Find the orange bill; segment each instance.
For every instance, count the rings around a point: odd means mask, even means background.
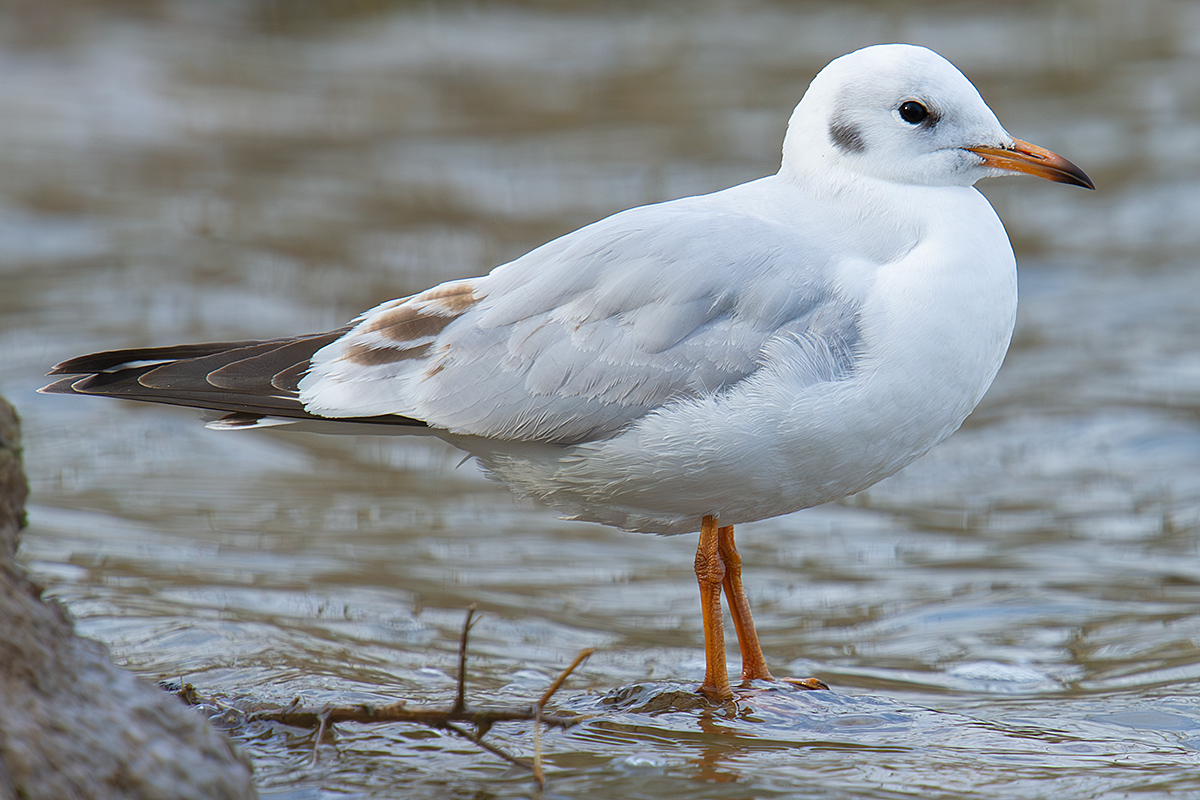
[[[979,146],[965,149],[982,156],[984,165],[999,169],[1030,174],[1053,181],[1094,189],[1095,185],[1089,177],[1075,164],[1051,151],[1015,138],[1011,148],[998,148]]]

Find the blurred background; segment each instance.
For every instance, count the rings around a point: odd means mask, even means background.
[[[59,0],[0,4],[0,389],[22,412],[33,501],[21,555],[117,660],[151,679],[180,678],[229,701],[449,701],[463,608],[478,602],[470,684],[480,699],[520,703],[537,696],[580,647],[600,648],[561,697],[565,707],[601,716],[544,740],[553,797],[1151,797],[1200,792],[1200,559],[1200,5],[1188,0],[1018,0],[1014,2],[495,2]],[[1068,156],[1096,179],[1095,193],[1026,178],[984,183],[1016,246],[1023,297],[1014,345],[995,385],[961,433],[899,475],[846,502],[748,526],[738,532],[760,634],[775,673],[823,677],[838,693],[755,700],[739,718],[602,704],[606,691],[643,681],[698,680],[704,671],[690,536],[663,540],[565,521],[512,497],[438,442],[207,432],[192,411],[33,393],[52,364],[85,351],[197,340],[263,338],[326,329],[381,301],[488,270],[560,234],[627,207],[721,188],[776,171],[785,122],[813,75],[836,55],[889,40],[929,45],[964,70],[1012,134]],[[457,740],[402,726],[345,729],[314,765],[304,732],[235,726],[267,797],[523,797],[529,780]],[[531,731],[515,725],[492,735],[519,755],[531,753]]]

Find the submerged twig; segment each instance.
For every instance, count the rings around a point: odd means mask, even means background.
[[[402,701],[384,706],[361,705],[355,706],[292,707],[279,709],[265,708],[249,713],[248,721],[271,721],[292,726],[314,728],[319,726],[324,717],[327,725],[349,722],[364,724],[394,723],[403,722],[435,727],[446,722],[457,722],[489,726],[496,723],[538,720],[533,704],[526,707],[497,707],[466,708],[459,712],[444,708],[410,708]],[[561,715],[542,715],[540,720],[550,727],[568,728],[581,721],[581,717]]]
[[[319,751],[319,747],[329,723],[329,713],[327,712],[320,715],[320,723],[314,739],[312,765],[315,766],[318,760]]]
[[[477,620],[473,603],[467,611],[459,641],[459,667],[455,700],[450,708],[409,707],[404,700],[380,706],[371,705],[304,707],[298,698],[283,708],[265,708],[249,713],[247,721],[270,721],[293,726],[317,729],[313,755],[315,763],[319,746],[327,730],[342,722],[369,724],[404,722],[445,730],[466,739],[482,749],[514,765],[529,769],[540,787],[544,787],[545,779],[541,757],[541,724],[564,729],[579,723],[584,717],[545,713],[545,706],[568,678],[595,650],[589,648],[581,651],[559,675],[537,701],[527,706],[499,706],[476,708],[469,707],[466,700],[467,645],[470,631]],[[530,721],[534,723],[534,758],[532,763],[524,761],[485,741],[483,737],[498,722]],[[456,723],[466,723],[474,726],[475,734],[461,727]]]
[[[531,767],[534,778],[540,788],[544,789],[545,783],[545,776],[542,763],[541,740],[541,712],[542,706],[539,704],[535,704],[535,710],[538,714],[533,727],[534,750],[534,755]]]
[[[534,740],[534,757],[532,765],[532,769],[535,780],[540,788],[545,788],[545,777],[542,765],[541,738],[541,723],[546,721],[544,714],[544,707],[572,673],[589,657],[594,653],[594,648],[587,648],[579,652],[572,663],[566,667],[554,681],[534,706],[535,715]]]
[[[451,723],[447,722],[440,726],[470,741],[486,751],[491,753],[516,766],[531,769],[530,765],[509,754],[497,747],[486,742],[480,737]],[[544,780],[538,780],[539,785],[544,785]],[[535,770],[535,779],[538,777]]]
[[[453,710],[458,713],[465,709],[465,689],[468,636],[473,624],[473,617],[477,606],[473,603],[468,606],[467,613],[460,636],[459,651],[459,665],[457,681],[457,692]]]
[[[541,709],[545,706],[566,680],[582,663],[594,653],[594,648],[586,648],[580,651],[570,665],[564,669],[538,701],[536,705]]]

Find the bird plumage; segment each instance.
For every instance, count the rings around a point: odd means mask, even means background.
[[[288,339],[136,350],[74,358],[54,370],[84,376],[60,380],[45,390],[180,404],[228,412],[216,427],[285,426],[437,435],[475,455],[492,475],[570,516],[639,531],[674,533],[696,530],[706,514],[730,525],[781,514],[857,492],[904,466],[957,429],[992,381],[1009,343],[1017,306],[1015,263],[1004,228],[973,184],[978,178],[1020,170],[1086,186],[1091,182],[1070,162],[1010,137],[964,75],[932,51],[907,45],[880,45],[836,59],[818,75],[790,118],[780,173],[714,193],[626,210],[556,239],[482,277],[453,281],[372,308],[343,329]]]

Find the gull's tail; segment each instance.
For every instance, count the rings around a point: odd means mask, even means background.
[[[330,332],[270,340],[207,343],[109,351],[78,356],[56,365],[48,375],[68,375],[38,390],[46,394],[94,395],[198,408],[225,414],[209,425],[220,428],[255,427],[289,421],[334,421],[307,412],[299,399],[298,385],[318,350],[345,334],[348,328]],[[384,425],[425,426],[421,421],[396,415],[344,419],[340,422]]]

